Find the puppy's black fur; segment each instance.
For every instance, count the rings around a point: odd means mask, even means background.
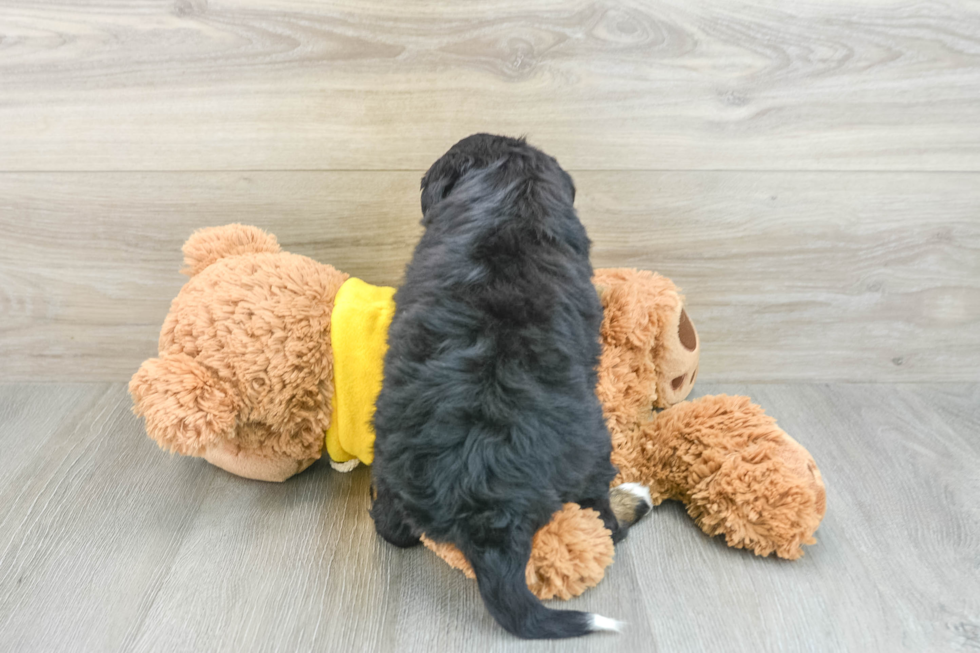
[[[372,511],[378,533],[398,547],[416,544],[420,534],[456,545],[472,563],[486,607],[505,629],[526,639],[580,636],[598,628],[593,614],[546,609],[527,587],[524,575],[533,536],[566,501],[597,509],[618,541],[625,533],[609,507],[609,484],[617,472],[610,462],[611,442],[595,392],[602,308],[593,286],[587,235],[573,208],[574,184],[554,159],[517,139],[480,134],[461,140],[433,165],[421,182],[424,233],[407,268],[405,281],[394,297],[396,306],[375,417],[376,439],[373,473],[377,496]]]

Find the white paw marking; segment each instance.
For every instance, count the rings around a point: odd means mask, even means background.
[[[648,507],[652,507],[652,501],[649,489],[645,486],[638,483],[625,483],[616,487],[615,489],[627,492],[641,499]]]

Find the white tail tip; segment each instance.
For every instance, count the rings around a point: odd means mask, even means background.
[[[598,631],[615,632],[620,633],[623,629],[626,623],[597,614],[590,614],[590,630],[594,632]]]

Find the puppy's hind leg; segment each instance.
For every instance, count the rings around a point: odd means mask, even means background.
[[[618,543],[624,539],[630,527],[651,510],[652,504],[649,492],[644,486],[634,483],[629,483],[612,488],[608,493],[597,499],[590,499],[577,502],[583,508],[590,508],[597,511],[602,519],[606,528],[610,530],[614,543]]]
[[[414,533],[403,514],[390,490],[372,485],[372,505],[370,513],[375,524],[376,532],[384,539],[390,543],[401,548],[408,548],[420,544],[421,540],[419,534]]]
[[[638,521],[652,509],[652,502],[650,493],[648,488],[638,483],[624,483],[611,489],[609,493],[611,508],[622,528],[628,528]]]

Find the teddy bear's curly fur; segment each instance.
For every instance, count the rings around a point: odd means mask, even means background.
[[[331,416],[333,357],[329,333],[334,297],[348,275],[300,255],[282,252],[275,237],[255,228],[235,224],[197,231],[184,245],[185,273],[191,277],[173,301],[160,333],[158,357],[147,360],[133,377],[129,387],[138,413],[145,418],[147,431],[163,449],[184,455],[201,456],[240,475],[268,480],[284,480],[319,459]]]
[[[136,413],[145,417],[147,432],[163,449],[202,458],[236,475],[280,482],[308,467],[322,455],[334,389],[330,330],[334,297],[348,276],[330,266],[281,251],[275,237],[251,226],[230,225],[197,231],[183,247],[189,280],[173,301],[160,335],[159,356],[145,361],[129,383]],[[700,340],[683,307],[683,298],[668,278],[638,270],[597,270],[594,279],[604,310],[597,391],[613,441],[612,459],[620,471],[613,483],[634,482],[649,486],[655,504],[669,498],[684,501],[696,522],[708,535],[723,534],[731,546],[792,559],[801,556],[825,513],[825,494],[819,470],[809,454],[745,397],[712,396],[684,402],[697,376]],[[612,540],[595,513],[569,503],[537,534],[527,571],[529,586],[542,598],[569,598],[598,583],[613,558]],[[462,568],[466,562],[443,547],[441,555]]]

